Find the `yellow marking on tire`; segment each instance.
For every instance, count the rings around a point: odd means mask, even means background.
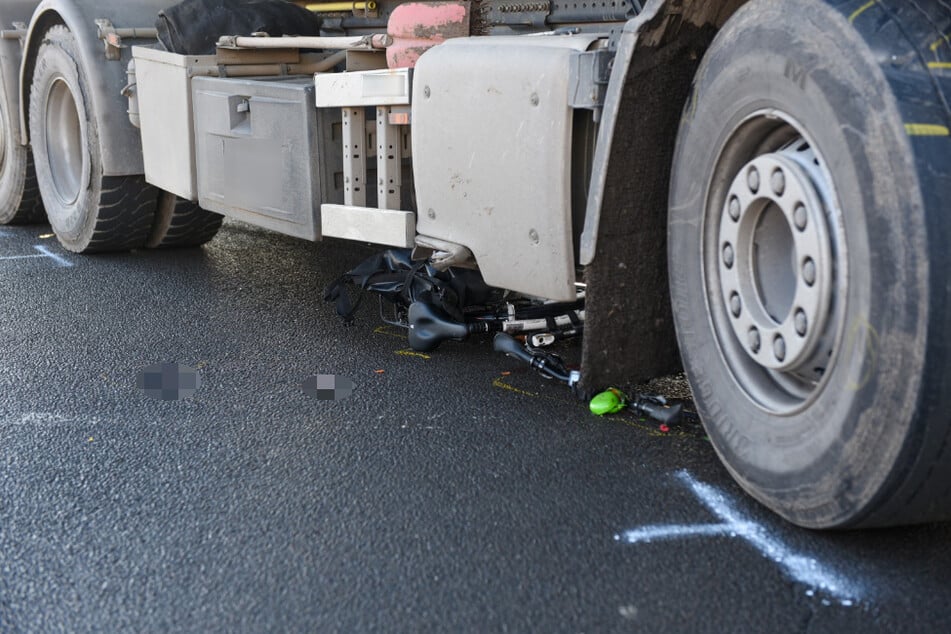
[[[951,69],[951,62],[931,62],[926,65],[930,69]]]
[[[930,45],[929,48],[932,52],[936,52],[939,47],[944,43],[951,43],[951,40],[948,35],[942,35],[941,37]]]
[[[905,126],[906,131],[909,136],[947,136],[951,135],[951,131],[947,126],[932,124],[906,123]]]
[[[850,24],[854,22],[857,18],[870,8],[874,6],[877,2],[877,0],[871,0],[860,7],[851,14],[848,20]]]

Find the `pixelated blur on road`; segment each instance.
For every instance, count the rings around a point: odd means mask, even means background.
[[[366,301],[355,325],[346,328],[322,299],[322,288],[373,251],[366,246],[330,241],[313,245],[228,222],[220,236],[202,249],[84,257],[65,252],[45,227],[0,228],[0,631],[203,631],[524,631],[897,632],[946,631],[951,618],[951,526],[937,525],[860,533],[814,533],[788,526],[743,494],[724,471],[698,423],[675,424],[666,432],[631,415],[597,418],[563,388],[492,352],[489,339],[446,344],[430,355],[411,351],[402,332],[378,321],[375,300]],[[167,380],[186,397],[175,401]]]

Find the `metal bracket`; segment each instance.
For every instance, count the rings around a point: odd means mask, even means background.
[[[610,78],[615,52],[609,49],[599,49],[592,51],[582,52],[574,55],[571,61],[569,72],[570,91],[569,104],[572,108],[583,109],[600,110],[603,106],[607,88]]]
[[[107,19],[96,19],[95,23],[97,27],[97,37],[104,42],[106,60],[120,61],[122,49],[128,47],[122,43],[123,38],[138,39],[149,39],[154,40],[158,39],[157,29],[149,27],[127,28],[115,28],[111,21]]]

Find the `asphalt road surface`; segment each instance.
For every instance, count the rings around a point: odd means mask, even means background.
[[[682,423],[666,432],[631,415],[596,418],[566,391],[492,352],[489,340],[446,344],[429,356],[413,354],[399,330],[380,326],[374,302],[366,302],[354,327],[344,327],[321,297],[323,287],[371,251],[343,242],[305,243],[229,223],[220,236],[201,250],[81,257],[64,252],[46,227],[0,228],[0,630],[4,632],[222,631],[235,632],[491,632],[945,632],[951,629],[951,525],[937,525],[859,533],[814,533],[787,525],[747,497],[730,481],[698,424]],[[173,362],[196,369],[201,382],[191,399],[157,401],[137,387],[136,376],[144,367]],[[355,384],[350,399],[320,401],[301,387],[321,373],[347,377]]]

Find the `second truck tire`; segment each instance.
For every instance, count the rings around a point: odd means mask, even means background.
[[[216,235],[222,224],[223,216],[203,209],[196,203],[178,197],[172,193],[160,191],[154,224],[146,246],[150,248],[170,248],[199,246],[209,241]]]
[[[16,111],[11,112],[6,108],[7,100],[3,93],[5,84],[0,80],[0,224],[28,224],[44,220],[44,211],[40,197],[31,155],[28,147],[21,145],[14,132],[13,119],[19,115]]]

